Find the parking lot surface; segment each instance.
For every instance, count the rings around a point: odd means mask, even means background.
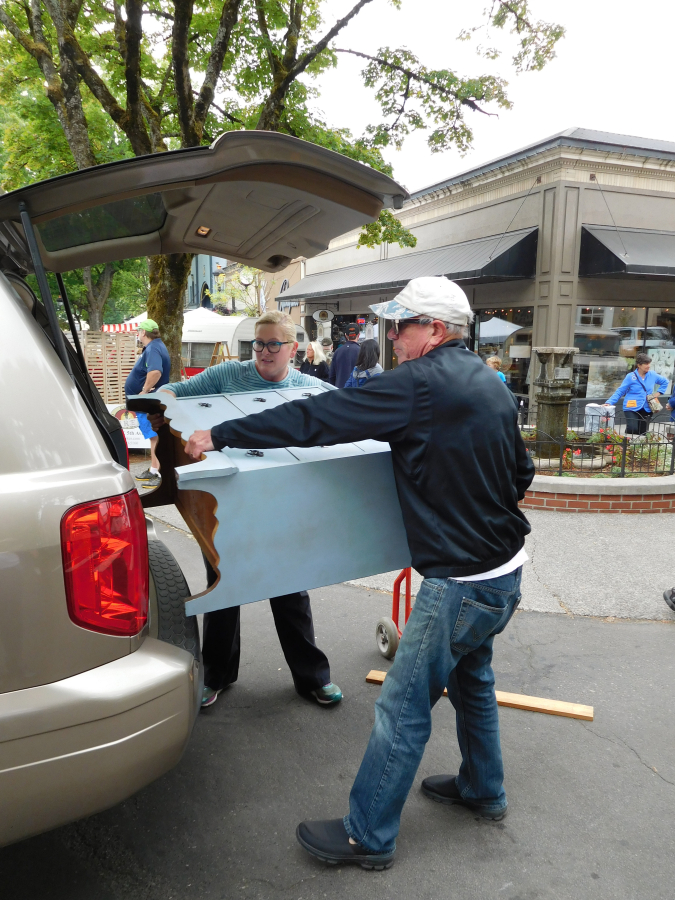
[[[524,588],[523,607],[494,645],[498,689],[594,705],[593,723],[502,708],[500,712],[509,814],[502,823],[486,823],[464,809],[433,804],[418,791],[423,776],[456,771],[459,760],[452,709],[445,699],[434,709],[434,730],[404,812],[395,867],[383,873],[325,866],[303,853],[293,834],[300,819],[336,817],[347,812],[348,793],[369,736],[378,687],[364,683],[368,670],[388,668],[374,645],[375,622],[390,611],[391,595],[370,585],[339,585],[311,592],[318,643],[328,653],[334,678],[346,696],[336,709],[322,709],[296,696],[276,636],[268,603],[251,604],[242,609],[242,662],[239,681],[201,716],[179,767],[114,809],[0,851],[0,896],[27,900],[159,900],[191,898],[258,900],[377,900],[394,897],[465,900],[493,897],[515,900],[597,898],[601,900],[671,900],[675,881],[675,856],[672,851],[675,774],[673,708],[675,619],[659,596],[673,576],[658,585],[649,554],[634,553],[642,561],[634,579],[617,578],[607,587],[633,529],[645,543],[658,534],[662,551],[672,529],[669,516],[576,516],[539,513],[532,515],[534,560]],[[195,541],[158,509],[157,532],[179,559],[194,593],[205,584],[200,555]],[[596,582],[590,564],[596,557],[607,567]]]

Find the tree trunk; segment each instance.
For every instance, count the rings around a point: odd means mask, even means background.
[[[110,294],[114,269],[112,263],[107,263],[94,283],[92,276],[92,267],[83,267],[83,280],[86,291],[89,316],[89,326],[91,331],[100,331],[103,323],[103,310]]]
[[[192,261],[192,254],[153,255],[149,260],[150,286],[147,311],[149,317],[158,323],[161,336],[169,352],[171,363],[171,381],[180,381],[182,332],[184,297]]]

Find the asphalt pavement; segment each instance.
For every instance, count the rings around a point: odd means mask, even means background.
[[[673,707],[675,619],[660,595],[675,579],[666,562],[673,521],[669,515],[631,516],[570,515],[538,511],[529,515],[533,525],[522,607],[494,647],[498,689],[594,705],[595,720],[587,722],[503,708],[500,713],[509,813],[502,823],[487,823],[461,808],[439,806],[420,795],[419,784],[425,775],[456,772],[459,760],[452,709],[445,699],[435,707],[433,733],[404,811],[395,867],[381,873],[324,865],[304,854],[293,834],[300,819],[341,816],[371,728],[378,687],[364,683],[368,670],[389,667],[376,650],[374,631],[378,617],[391,613],[390,576],[380,576],[379,585],[345,584],[311,591],[318,642],[331,659],[333,679],[343,688],[345,700],[335,709],[323,709],[296,696],[276,636],[268,603],[250,604],[242,609],[242,660],[239,681],[200,715],[183,760],[173,771],[111,810],[0,851],[0,897],[25,900],[232,900],[388,899],[393,896],[437,900],[481,900],[490,896],[507,900],[671,900],[675,881],[675,855],[672,851],[675,799],[675,775]],[[206,584],[198,548],[174,510],[156,510],[158,535],[178,558],[194,593]]]

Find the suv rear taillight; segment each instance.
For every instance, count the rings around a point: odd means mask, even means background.
[[[134,636],[146,625],[148,609],[149,569],[146,523],[138,492],[133,490],[125,494],[79,505],[67,511],[61,520],[61,539],[66,593],[69,615],[74,623],[84,628],[111,635]]]

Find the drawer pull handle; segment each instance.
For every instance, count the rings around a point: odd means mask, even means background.
[[[252,449],[248,450],[246,455],[254,457],[264,457],[264,453],[265,452],[257,450]]]

